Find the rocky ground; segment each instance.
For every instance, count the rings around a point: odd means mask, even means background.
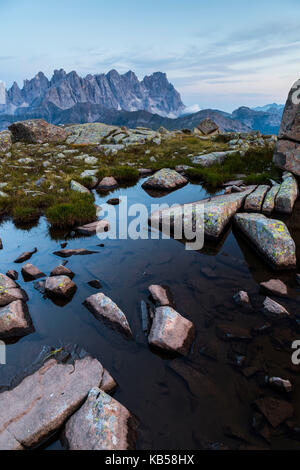
[[[262,136],[257,133],[233,135],[220,133],[215,123],[203,122],[193,132],[184,130],[171,132],[161,129],[157,132],[142,128],[132,130],[99,124],[88,124],[57,128],[39,120],[12,124],[10,132],[0,133],[1,165],[1,214],[15,218],[16,223],[26,222],[45,213],[51,225],[76,227],[81,234],[96,234],[97,219],[92,190],[107,191],[120,185],[135,183],[140,176],[149,175],[142,187],[147,191],[169,192],[188,184],[192,178],[222,190],[223,194],[184,205],[192,213],[204,204],[204,231],[206,239],[216,244],[231,221],[263,260],[277,270],[294,270],[297,266],[296,245],[286,224],[276,217],[280,214],[292,214],[298,194],[299,163],[295,155],[272,160],[276,136]],[[132,449],[135,445],[137,422],[131,412],[110,395],[118,384],[98,360],[83,351],[63,347],[47,350],[30,371],[0,396],[0,449],[26,449],[38,447],[62,428],[62,440],[69,449]],[[260,312],[267,320],[259,327],[244,328],[229,322],[217,322],[216,331],[217,338],[234,346],[231,359],[246,377],[254,375],[244,345],[276,323],[295,319],[279,299],[288,296],[288,287],[274,274],[273,279],[260,285],[264,297],[259,301],[243,289],[235,293],[233,301],[238,308],[248,313]],[[195,340],[199,346],[195,324],[176,310],[170,292],[160,284],[149,285],[151,305],[142,305],[143,328],[152,349],[187,357]],[[291,434],[299,434],[297,423],[293,422],[294,408],[288,399],[293,387],[289,378],[265,374],[265,383],[278,391],[278,397],[268,395],[256,396],[252,427],[255,433],[269,443],[270,430],[285,424]],[[17,283],[18,273],[12,270],[0,275],[0,339],[17,338],[30,334],[34,326],[27,306],[28,296]],[[28,281],[37,280],[36,287],[47,297],[66,302],[73,298],[77,288],[73,272],[62,263],[47,275],[29,262],[36,251],[21,253],[14,263],[22,264],[22,274]],[[113,300],[101,291],[86,298],[84,305],[98,321],[134,341],[134,333],[126,315]],[[187,382],[192,394],[196,392],[195,383],[204,380],[204,374],[176,360],[170,366]],[[288,119],[284,116],[280,138],[295,142],[299,137],[289,110]],[[95,251],[84,249],[69,249],[65,247],[53,254],[62,257],[92,255]],[[170,209],[152,213],[150,222],[162,223],[170,214]],[[214,359],[214,349],[206,340],[202,346],[203,353]],[[207,266],[202,273],[213,283],[215,273]],[[181,211],[172,210],[174,224],[183,221]],[[230,428],[227,433],[244,443],[249,441]],[[277,143],[275,155],[282,151],[282,139]],[[102,219],[103,230],[109,230],[109,224]]]

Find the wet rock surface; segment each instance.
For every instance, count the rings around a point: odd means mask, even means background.
[[[188,180],[184,177],[175,171],[168,168],[165,168],[157,172],[143,183],[142,187],[145,189],[150,189],[170,191],[181,187],[187,184]]]
[[[276,211],[288,214],[292,213],[293,208],[298,196],[298,184],[295,178],[291,174],[287,174],[284,181],[281,185],[278,193],[275,200],[275,207]]]
[[[59,276],[54,276],[46,278],[45,283],[45,290],[47,294],[51,296],[58,297],[69,298],[73,296],[76,290],[76,286],[69,276],[61,275]]]
[[[33,328],[32,321],[29,314],[28,308],[24,301],[16,300],[3,307],[0,307],[0,339],[21,337],[26,335],[32,332]]]
[[[30,263],[26,263],[22,268],[22,274],[24,278],[24,280],[30,281],[31,280],[35,280],[42,277],[45,277],[46,275],[36,267]]]

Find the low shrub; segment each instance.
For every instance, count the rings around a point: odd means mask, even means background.
[[[96,208],[94,204],[93,198],[88,195],[79,195],[82,197],[73,197],[70,201],[66,202],[61,202],[53,205],[47,209],[46,214],[47,219],[52,226],[52,227],[61,228],[72,227],[72,226],[85,224],[94,221],[96,218]]]

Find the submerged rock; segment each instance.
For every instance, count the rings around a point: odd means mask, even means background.
[[[77,410],[92,388],[100,384],[103,374],[103,368],[99,361],[88,356],[81,359],[74,360],[74,364],[59,363],[54,359],[50,359],[34,373],[26,377],[21,383],[11,390],[1,393],[0,408],[0,449],[9,450],[35,447],[44,441],[62,426],[66,419]]]
[[[150,344],[161,349],[187,355],[194,338],[194,326],[192,322],[182,316],[172,308],[168,306],[155,308],[155,312],[153,322],[148,339]]]
[[[296,249],[295,244],[286,226],[283,222],[276,220],[267,218],[261,214],[252,214],[245,213],[241,214],[236,214],[234,218],[235,223],[250,240],[258,250],[261,254],[262,253],[271,264],[280,269],[291,268],[296,265]]]
[[[89,297],[85,300],[84,304],[94,315],[97,319],[102,320],[110,326],[116,329],[121,332],[127,336],[132,337],[132,332],[129,325],[126,317],[124,313],[120,309],[110,298],[106,296],[102,293],[98,293]]]
[[[67,134],[65,130],[60,127],[53,125],[48,123],[42,119],[33,119],[31,120],[21,121],[13,123],[9,126],[9,130],[11,131],[14,141],[22,141],[27,143],[38,144],[52,142],[62,142],[66,140]]]
[[[68,299],[72,297],[76,290],[76,286],[72,280],[67,276],[61,275],[59,276],[48,277],[45,282],[45,290],[47,294],[54,296],[62,297]]]
[[[67,258],[73,256],[73,255],[78,256],[88,255],[98,253],[98,251],[93,251],[85,249],[81,248],[83,249],[63,249],[52,253],[63,258]]]
[[[220,324],[217,325],[216,330],[218,337],[224,341],[250,341],[252,338],[251,333],[247,329],[234,325],[220,323]]]
[[[168,191],[176,189],[185,185],[188,183],[188,180],[180,174],[175,171],[168,168],[165,168],[158,171],[152,176],[145,181],[142,186],[145,189],[151,189]]]
[[[264,292],[282,297],[287,297],[288,291],[287,292],[287,287],[281,280],[277,279],[272,279],[266,282],[262,282],[260,285],[261,290]]]
[[[46,275],[33,265],[30,263],[28,263],[22,267],[22,274],[24,278],[25,282],[27,280],[35,280],[42,277],[45,277]]]
[[[264,185],[260,185],[256,190],[249,195],[247,197],[245,201],[244,208],[245,211],[254,212],[260,212],[266,194],[270,188],[270,186]]]
[[[32,332],[33,328],[32,323],[27,306],[24,302],[20,300],[16,300],[5,306],[0,308],[0,337],[1,339],[21,337],[26,335]]]
[[[292,405],[288,402],[283,400],[279,400],[272,397],[265,397],[255,401],[255,404],[260,411],[274,428],[279,426],[282,423],[293,416],[294,410]]]
[[[195,164],[198,164],[204,167],[208,167],[213,165],[217,163],[223,163],[227,157],[233,154],[234,154],[238,153],[234,150],[235,151],[214,152],[193,157],[191,161]]]
[[[289,214],[292,213],[295,202],[298,196],[298,185],[296,179],[291,175],[286,177],[281,185],[275,201],[275,209],[276,211]]]
[[[67,445],[70,450],[109,450],[113,451],[130,450],[134,449],[136,437],[136,421],[128,410],[122,405],[103,391],[96,387],[90,390],[87,400],[84,404],[68,421],[64,432],[64,439]]]

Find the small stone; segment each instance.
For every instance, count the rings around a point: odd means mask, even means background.
[[[63,276],[58,276],[48,277],[45,282],[45,292],[49,295],[66,298],[68,299],[72,297],[76,290],[76,286],[72,280],[67,276],[61,275]]]
[[[67,258],[73,256],[73,255],[78,256],[88,255],[98,253],[98,251],[93,251],[85,249],[81,248],[83,249],[65,249],[57,251],[52,254],[54,254],[63,258]]]
[[[50,276],[50,277],[57,276],[68,276],[72,280],[75,275],[71,270],[62,265],[59,265],[51,271]]]
[[[287,392],[291,392],[292,390],[292,385],[290,381],[286,379],[283,379],[279,377],[266,377],[266,383],[267,383],[273,387],[281,391]]]
[[[5,339],[7,338],[22,337],[32,332],[33,328],[32,323],[27,306],[24,302],[20,300],[16,300],[5,306],[0,308],[0,338]]]
[[[17,280],[18,278],[18,272],[14,270],[9,270],[8,272],[7,270],[6,276],[7,276],[13,280]]]
[[[111,198],[113,199],[109,199],[107,202],[107,204],[112,205],[119,205],[120,203],[120,199],[118,198]]]
[[[28,251],[21,254],[14,262],[17,263],[22,263],[30,259],[32,255],[36,253],[37,251],[36,247],[34,250],[30,252]]]
[[[46,275],[33,265],[29,263],[28,263],[22,267],[22,274],[24,278],[25,281],[35,280],[42,277],[45,277]]]
[[[168,306],[170,305],[170,301],[167,292],[165,288],[159,285],[152,285],[148,287],[148,289],[155,302],[160,306]]]
[[[272,279],[266,282],[262,282],[260,285],[261,291],[267,293],[267,294],[276,295],[282,297],[287,297],[288,291],[287,292],[287,287],[281,280],[277,279]]]
[[[100,281],[96,279],[94,280],[92,280],[88,282],[88,286],[89,285],[94,288],[97,289],[101,289],[103,287]]]
[[[267,316],[276,319],[282,319],[290,316],[289,312],[281,305],[268,297],[265,298],[263,305],[263,313]]]
[[[233,296],[235,303],[241,306],[245,306],[245,305],[249,306],[250,305],[250,301],[248,293],[244,291],[241,291],[239,292]]]
[[[235,325],[222,324],[218,324],[216,328],[216,331],[219,338],[225,341],[250,341],[252,338],[251,334],[250,334],[249,330],[243,328]]]
[[[96,188],[98,190],[109,190],[117,188],[119,186],[118,183],[114,177],[110,176],[111,177],[104,177],[100,182]]]

